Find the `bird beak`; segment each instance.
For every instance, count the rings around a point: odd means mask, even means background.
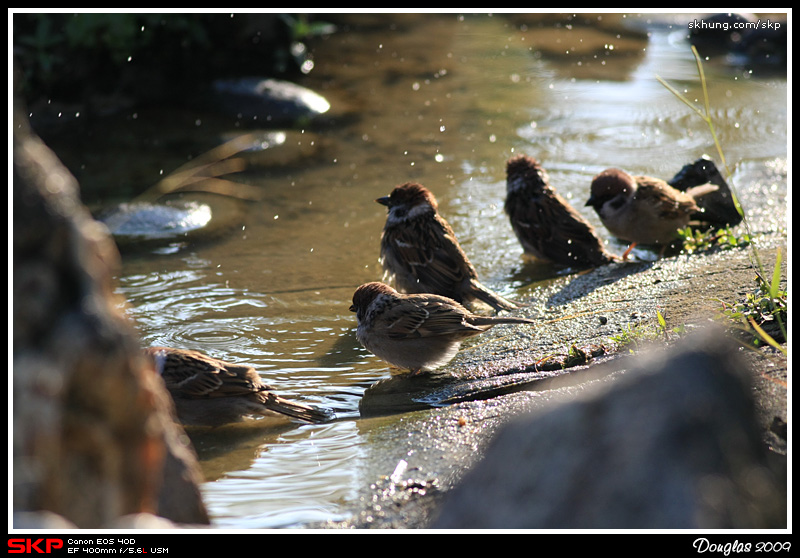
[[[356,311],[355,305],[351,305],[349,308],[349,311],[354,312]]]
[[[389,202],[390,200],[389,196],[384,196],[375,200],[376,202],[385,206],[389,206]]]
[[[592,197],[590,197],[585,204],[585,206],[593,206],[594,204],[594,198]]]

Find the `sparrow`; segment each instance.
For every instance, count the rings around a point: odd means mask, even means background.
[[[186,426],[219,426],[227,423],[240,422],[253,415],[273,416],[277,413],[307,422],[316,423],[332,419],[332,412],[289,401],[272,393],[272,388],[264,383],[255,369],[247,365],[230,363],[210,357],[197,351],[160,347],[151,347],[144,350],[153,360],[156,370],[161,376],[174,402],[178,419]]]
[[[667,245],[678,236],[678,230],[687,226],[693,214],[701,211],[695,199],[716,190],[719,186],[709,183],[695,186],[683,192],[674,188],[661,179],[644,176],[633,176],[619,169],[612,168],[605,170],[593,178],[589,200],[585,204],[594,208],[604,225],[613,235],[632,244],[626,252],[626,256],[636,244],[653,245]]]
[[[611,254],[597,235],[593,226],[551,186],[546,172],[535,159],[524,155],[519,155],[509,159],[506,166],[507,192],[504,208],[513,229],[525,252],[539,259],[562,265],[583,268],[595,267],[619,260],[618,256]]]
[[[477,272],[460,245],[450,225],[439,213],[437,200],[427,188],[417,183],[407,183],[398,186],[387,196],[374,200],[387,207],[387,218],[381,239],[380,261],[384,270],[383,281],[392,282],[398,290],[404,293],[426,293],[444,296],[463,304],[470,305],[477,300],[489,305],[497,311],[517,309],[519,305],[503,298],[480,283]]]
[[[465,339],[482,333],[499,324],[534,324],[533,319],[505,316],[482,316],[474,314],[453,299],[435,294],[403,294],[383,283],[371,282],[359,286],[355,292],[350,310],[356,313],[357,323],[356,337],[364,348],[403,372],[408,371],[413,375],[439,368],[452,360]]]

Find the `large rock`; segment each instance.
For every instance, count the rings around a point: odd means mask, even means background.
[[[144,513],[172,515],[176,521],[205,523],[209,521],[199,493],[199,468],[173,421],[169,394],[141,351],[135,332],[123,313],[122,301],[114,294],[113,276],[119,264],[119,254],[106,229],[93,220],[79,201],[77,183],[49,149],[31,133],[23,113],[15,109],[13,151],[13,509],[17,518],[24,512],[51,512],[82,528],[96,528],[127,515]],[[169,491],[171,498],[161,499]]]
[[[755,416],[748,371],[734,347],[717,334],[703,333],[670,352],[658,352],[633,362],[617,381],[584,397],[508,424],[491,443],[484,458],[447,497],[433,528],[620,529],[670,529],[773,528],[786,526],[786,508],[780,487],[783,481],[770,464]]]

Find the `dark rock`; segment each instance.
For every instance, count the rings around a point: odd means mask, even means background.
[[[764,25],[774,24],[774,27],[761,27],[748,31],[733,48],[728,58],[732,64],[756,70],[786,70],[788,55],[788,28],[786,22],[768,22]]]
[[[215,82],[206,100],[208,106],[218,112],[236,117],[246,125],[263,126],[290,126],[311,120],[328,111],[331,106],[324,97],[309,89],[290,82],[273,79],[251,78],[243,78],[234,80],[220,80]]]
[[[754,23],[756,19],[752,14],[730,12],[732,13],[719,13],[704,17],[696,18],[689,23],[689,30],[687,36],[691,44],[696,47],[699,53],[704,56],[710,56],[727,52],[742,40],[744,25]]]
[[[751,375],[733,346],[716,334],[707,332],[688,339],[672,351],[653,353],[636,362],[615,382],[600,391],[509,424],[492,440],[485,457],[447,497],[432,528],[625,529],[672,529],[773,528],[786,527],[786,508],[781,499],[781,480],[769,463],[755,416],[750,380]]]
[[[780,16],[777,20],[775,14],[755,15],[747,13],[718,13],[691,21],[687,39],[697,50],[700,55],[707,58],[719,57],[728,65],[750,69],[758,72],[764,70],[772,71],[785,70],[787,62],[788,43],[787,39],[788,31],[787,21]]]

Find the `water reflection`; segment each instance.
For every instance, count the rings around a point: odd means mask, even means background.
[[[705,126],[655,80],[657,74],[697,96],[696,66],[686,44],[676,40],[669,26],[653,26],[641,51],[625,55],[606,52],[603,57],[538,56],[536,29],[519,30],[502,17],[479,16],[466,18],[430,16],[399,27],[376,26],[330,36],[314,48],[315,66],[307,84],[331,100],[333,117],[341,116],[341,126],[318,132],[327,146],[308,165],[279,170],[263,167],[244,178],[263,192],[263,200],[249,207],[243,227],[220,239],[167,254],[126,258],[120,286],[145,343],[201,350],[222,359],[252,364],[281,395],[334,409],[340,420],[328,425],[284,425],[280,432],[268,428],[227,452],[200,452],[210,479],[203,491],[217,527],[260,528],[335,518],[361,481],[358,462],[365,442],[357,430],[358,403],[366,388],[388,375],[388,368],[359,346],[352,331],[356,323],[348,308],[355,286],[382,276],[377,260],[385,209],[372,201],[403,181],[418,180],[431,189],[485,284],[506,296],[536,292],[532,281],[549,279],[548,270],[527,265],[503,211],[506,159],[513,153],[526,153],[542,161],[555,187],[605,235],[594,213],[583,208],[591,176],[610,165],[667,178],[705,153],[717,155]],[[712,65],[706,69],[717,123],[729,160],[737,163],[735,179],[749,212],[768,228],[786,226],[772,204],[785,200],[786,116],[786,79],[755,80]],[[751,185],[750,168],[775,167],[775,180]],[[608,238],[612,251],[625,247]]]
[[[308,522],[335,519],[340,506],[351,498],[359,487],[358,464],[361,451],[361,440],[354,421],[344,421],[326,425],[305,426],[283,434],[276,439],[259,447],[252,461],[238,470],[230,471],[221,478],[204,486],[203,493],[217,526],[223,528],[278,528]]]

